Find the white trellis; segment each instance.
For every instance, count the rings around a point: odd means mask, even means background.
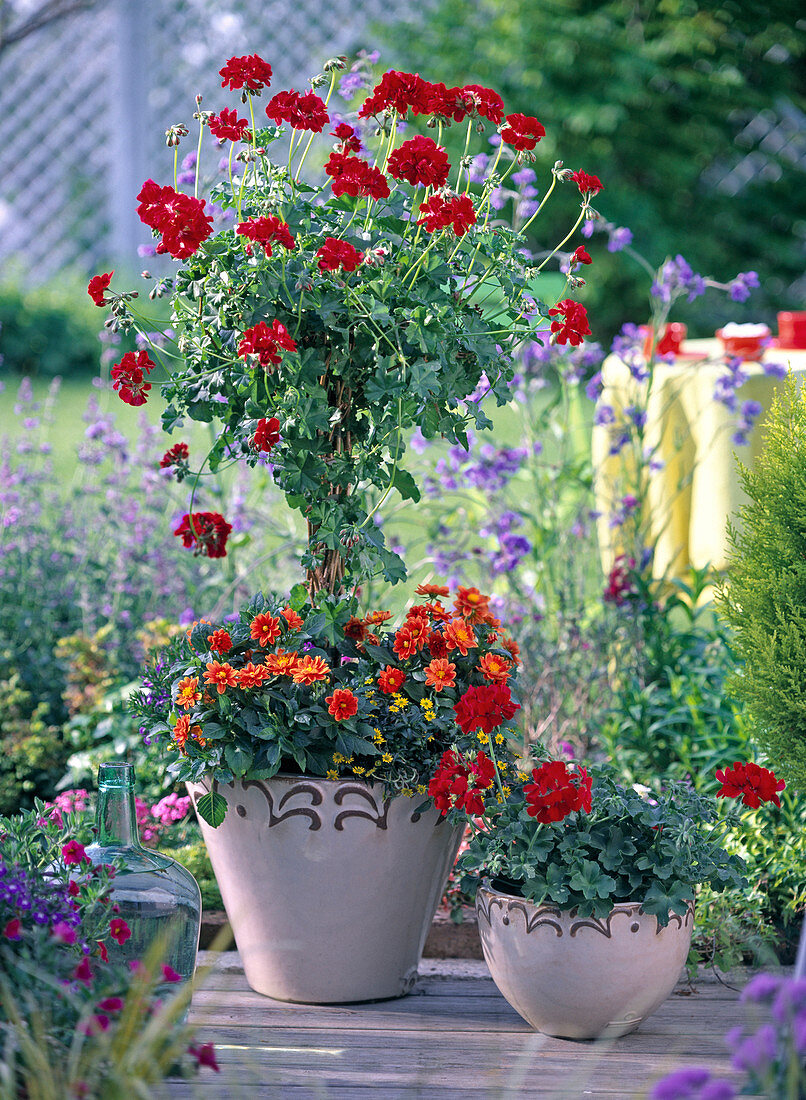
[[[171,161],[164,143],[164,131],[175,122],[192,123],[195,93],[203,93],[205,109],[232,105],[232,93],[223,93],[216,73],[228,56],[257,52],[274,66],[273,88],[303,87],[326,57],[371,45],[371,22],[389,12],[384,0],[220,0],[101,0],[93,9],[49,27],[10,47],[0,58],[0,270],[15,260],[31,281],[44,280],[71,266],[86,270],[108,263],[134,267],[137,244],[150,242],[150,233],[137,221],[135,195],[148,176],[166,183]]]

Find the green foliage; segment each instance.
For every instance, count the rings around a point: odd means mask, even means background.
[[[806,110],[802,34],[798,26],[799,6],[783,0],[761,6],[712,0],[645,0],[627,4],[620,0],[559,0],[550,4],[524,0],[478,0],[470,12],[465,0],[440,0],[424,20],[417,11],[387,45],[400,66],[459,85],[472,81],[497,87],[508,109],[538,116],[548,132],[537,150],[600,176],[606,188],[595,204],[609,220],[641,231],[651,255],[673,255],[680,251],[680,227],[686,226],[685,254],[695,268],[722,278],[737,268],[758,270],[763,288],[753,299],[752,314],[732,303],[731,318],[774,321],[775,309],[798,308],[801,299],[793,285],[803,271],[803,239],[791,230],[806,214],[802,164],[789,155],[783,127],[780,149],[763,139],[771,119],[782,122],[790,110]],[[594,242],[592,253],[598,277],[583,293],[597,339],[618,328],[625,319],[643,320],[646,308],[638,276]],[[538,249],[555,238],[561,208],[541,216]],[[715,308],[705,313],[702,302],[682,318],[715,327],[727,318]]]
[[[619,902],[640,901],[645,911],[655,915],[660,926],[666,926],[672,913],[684,914],[698,884],[706,883],[717,892],[743,884],[743,861],[723,848],[715,827],[718,817],[714,805],[683,784],[668,783],[662,795],[653,800],[620,785],[602,768],[593,771],[592,812],[573,811],[561,820],[543,824],[530,816],[522,788],[514,790],[491,814],[490,828],[475,833],[462,860],[463,867],[496,879],[507,892],[515,891],[536,904],[552,903],[564,910],[576,910],[583,916],[605,917]]]
[[[35,797],[50,794],[61,776],[69,753],[69,747],[62,738],[60,729],[47,723],[47,702],[36,702],[21,685],[19,674],[15,672],[0,681],[0,743],[3,749],[0,759],[0,814],[8,814],[31,806]]]
[[[86,286],[77,278],[60,278],[60,282],[27,289],[20,282],[7,279],[0,283],[0,355],[4,369],[12,374],[53,376],[88,375],[98,371],[100,348],[98,334],[102,327],[103,316],[87,295]]]
[[[726,582],[719,592],[719,608],[734,631],[734,647],[741,664],[729,685],[744,707],[748,723],[774,768],[798,791],[806,791],[806,396],[791,376],[778,392],[765,422],[763,450],[751,469],[740,465],[741,482],[749,501],[729,529],[730,551]]]

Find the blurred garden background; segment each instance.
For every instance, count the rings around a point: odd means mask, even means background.
[[[421,501],[386,504],[377,515],[392,543],[404,547],[411,579],[479,585],[517,631],[522,653],[523,735],[570,757],[611,756],[629,781],[658,786],[673,775],[712,790],[714,768],[756,754],[757,736],[726,683],[736,667],[729,632],[708,601],[715,579],[706,568],[674,581],[655,575],[638,492],[623,492],[619,523],[630,529],[621,570],[600,559],[591,443],[602,362],[614,339],[621,348],[664,302],[695,336],[708,337],[728,321],[774,323],[778,311],[804,308],[806,233],[806,22],[797,3],[588,0],[407,0],[390,8],[380,0],[272,0],[50,0],[5,0],[0,3],[0,730],[0,814],[91,785],[100,760],[126,754],[137,764],[150,840],[180,849],[214,906],[218,900],[194,826],[157,807],[171,788],[125,706],[149,647],[197,618],[225,615],[259,587],[282,592],[293,582],[303,535],[264,468],[204,479],[195,504],[222,512],[235,529],[226,559],[194,558],[171,533],[188,507],[189,490],[159,464],[170,443],[202,441],[204,426],[178,426],[171,440],[160,431],[158,392],[142,411],[123,405],[109,387],[109,365],[133,344],[107,327],[85,291],[89,275],[114,269],[126,286],[146,267],[157,279],[171,269],[136,216],[136,195],[145,179],[166,180],[173,166],[164,131],[193,120],[192,88],[211,111],[221,107],[215,72],[231,54],[258,52],[274,66],[273,88],[303,87],[328,56],[378,52],[381,63],[454,84],[492,84],[502,91],[508,111],[535,114],[547,129],[534,165],[514,173],[496,197],[496,216],[521,225],[539,202],[555,161],[598,175],[605,187],[595,202],[602,218],[584,242],[592,261],[578,294],[588,311],[593,336],[578,349],[525,345],[510,406],[488,410],[494,430],[471,438],[468,451],[410,439],[406,463],[423,489]],[[805,805],[793,789],[771,825],[746,810],[740,850],[750,864],[752,887],[743,902],[700,899],[698,948],[716,961],[791,948],[806,895]],[[535,257],[549,253],[573,221],[576,197],[570,193],[548,209],[529,245]],[[351,118],[368,85],[348,69],[340,84],[339,112]],[[535,292],[551,306],[567,284],[561,258],[542,275]],[[366,591],[367,605],[401,610],[410,588]],[[628,444],[650,466],[637,407]],[[195,172],[195,138],[179,148],[180,174]],[[146,304],[157,332],[170,324],[157,295]],[[223,171],[212,141],[201,151],[208,176]],[[723,286],[700,294],[694,271]],[[449,130],[444,139],[453,162],[462,152]],[[758,287],[742,284],[736,275],[756,271]]]

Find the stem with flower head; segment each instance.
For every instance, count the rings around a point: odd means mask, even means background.
[[[536,273],[539,273],[546,264],[572,237],[584,219],[587,208],[587,202],[583,206],[579,216],[569,232],[557,246],[550,252],[536,269]]]
[[[200,167],[203,134],[204,128],[204,123],[200,114],[199,123],[199,136],[197,146],[194,186],[194,198],[198,198]]]
[[[178,144],[174,144],[174,164],[173,168],[174,190],[178,190]]]
[[[300,173],[314,138],[316,131],[312,131],[299,162],[294,177],[295,182],[299,180]],[[335,67],[331,72],[330,86],[324,104],[325,108],[327,108],[335,86],[337,71]]]
[[[534,212],[521,228],[520,232],[524,233],[532,223],[536,219],[555,188],[557,183],[557,177],[556,172],[552,172],[552,183],[545,195]]]
[[[472,118],[469,118],[466,134],[466,139],[464,149],[459,161],[459,166],[455,188],[458,192],[461,183],[462,171],[462,163],[468,154],[473,123]],[[467,178],[466,192],[470,184],[469,171],[467,173]]]

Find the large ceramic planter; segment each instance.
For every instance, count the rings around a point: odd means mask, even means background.
[[[689,950],[693,928],[693,901],[684,918],[673,914],[668,925],[663,929],[635,903],[617,904],[606,918],[581,917],[549,905],[536,906],[525,899],[497,892],[484,883],[477,892],[478,927],[484,955],[496,985],[513,1008],[536,1029],[551,1036],[579,1039],[621,1036],[635,1029],[668,997],[677,982]]]
[[[256,991],[281,1000],[308,1003],[350,1002],[399,997],[411,990],[427,934],[461,839],[461,829],[452,829],[432,806],[418,813],[424,796],[384,798],[382,787],[357,782],[279,776],[267,781],[246,780],[215,787],[228,803],[226,819],[217,830],[199,821],[249,984]],[[191,783],[187,786],[193,802],[209,788]]]

